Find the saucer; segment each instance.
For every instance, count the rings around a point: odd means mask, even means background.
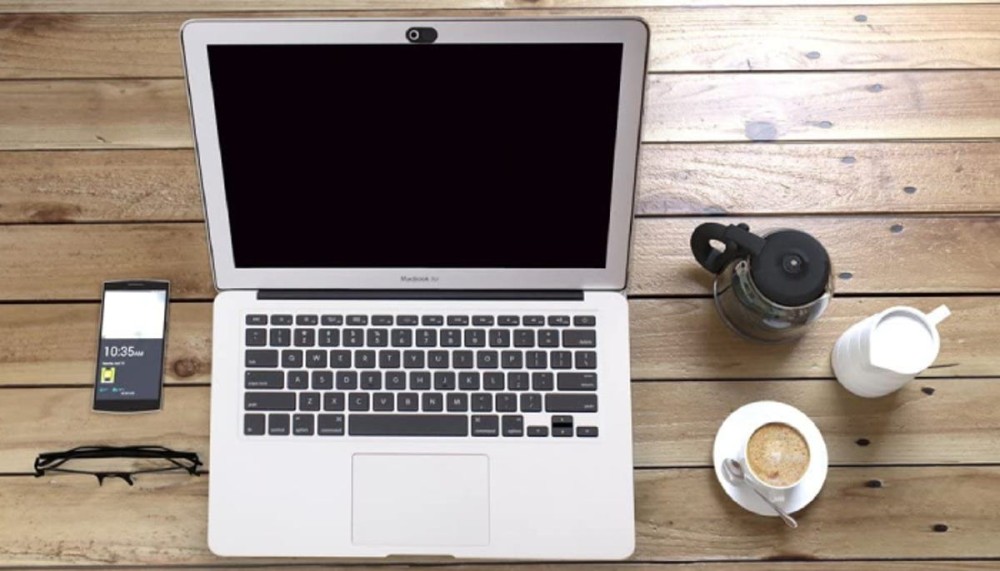
[[[803,413],[790,405],[773,401],[757,401],[743,406],[732,413],[721,425],[716,436],[713,452],[713,461],[718,481],[729,497],[745,509],[759,515],[777,517],[777,513],[754,492],[745,485],[737,486],[728,481],[722,463],[725,458],[737,458],[749,435],[748,430],[763,420],[787,423],[800,429],[807,442],[813,461],[800,483],[785,493],[785,501],[782,507],[789,513],[793,513],[805,507],[818,495],[825,481],[828,469],[828,452],[821,433],[812,421]]]

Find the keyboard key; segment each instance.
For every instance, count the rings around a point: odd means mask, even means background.
[[[504,415],[501,420],[502,422],[502,435],[505,437],[521,437],[524,433],[524,429],[523,416],[519,415]]]
[[[514,347],[535,347],[535,334],[534,330],[526,329],[519,329],[514,331]]]
[[[272,315],[270,319],[272,325],[280,325],[284,326],[293,324],[293,318],[291,315],[283,314],[277,315]]]
[[[436,372],[434,375],[434,390],[441,391],[450,391],[456,389],[456,374],[453,372]]]
[[[591,327],[596,325],[596,317],[592,315],[578,315],[573,317],[573,322],[574,326],[581,327]]]
[[[483,389],[485,390],[492,391],[503,390],[505,386],[504,379],[504,374],[499,372],[488,372],[483,374]]]
[[[244,394],[245,410],[276,411],[294,411],[296,407],[296,393],[292,392],[249,392]]]
[[[545,372],[536,372],[532,374],[532,390],[537,391],[551,391],[554,387],[554,382],[553,373]]]
[[[389,371],[385,373],[385,389],[394,391],[405,390],[406,386],[406,373],[402,371]]]
[[[462,337],[460,329],[442,329],[440,337],[440,345],[443,347],[457,347],[461,346]]]
[[[431,387],[431,374],[428,372],[410,372],[410,390],[429,390]]]
[[[287,374],[287,389],[298,390],[309,389],[309,372],[300,370],[298,371],[289,371]]]
[[[356,390],[358,386],[358,373],[354,371],[338,371],[336,374],[336,388],[339,390]]]
[[[299,404],[298,409],[301,411],[320,411],[320,393],[310,392],[301,392],[299,395]]]
[[[449,368],[449,355],[448,351],[428,351],[428,368]]]
[[[403,366],[408,369],[419,368],[425,368],[425,353],[421,350],[409,350],[403,352]]]
[[[266,431],[266,418],[264,414],[244,414],[244,435],[264,435]]]
[[[439,412],[443,411],[443,395],[440,393],[427,392],[422,394],[422,410],[425,412]]]
[[[527,429],[527,435],[530,437],[544,437],[548,436],[548,426],[529,426]]]
[[[593,391],[597,389],[597,373],[558,373],[557,378],[557,388],[561,391]]]
[[[563,347],[596,347],[596,330],[564,330],[562,336],[562,341]]]
[[[303,352],[300,350],[282,350],[282,368],[302,368],[304,363],[303,358]]]
[[[477,351],[476,356],[476,366],[480,369],[495,369],[499,367],[499,356],[497,351]]]
[[[545,324],[545,320],[543,316],[534,315],[532,316],[526,316],[522,319],[525,326],[541,326]]]
[[[552,329],[545,329],[543,330],[539,330],[538,335],[538,347],[559,347],[559,331]]]
[[[296,324],[303,326],[314,326],[318,324],[318,315],[297,315],[296,318]]]
[[[474,412],[491,412],[493,405],[493,395],[489,393],[472,393],[471,410]]]
[[[520,408],[521,412],[541,412],[542,408],[542,395],[537,393],[524,393],[520,395]]]
[[[476,372],[460,372],[458,376],[458,385],[460,390],[479,390],[480,386],[480,373]]]
[[[245,389],[284,389],[284,373],[281,371],[245,371]]]
[[[546,395],[545,404],[545,408],[546,412],[598,412],[597,394],[572,394],[554,393]]]
[[[267,333],[266,329],[260,328],[251,328],[246,330],[245,335],[245,344],[249,347],[259,347],[267,345]]]
[[[394,319],[392,315],[373,315],[371,321],[372,325],[377,326],[389,326],[393,325]]]
[[[321,324],[325,326],[339,326],[343,324],[343,315],[323,315],[321,318]]]
[[[348,406],[348,411],[359,412],[368,411],[370,406],[370,397],[369,393],[361,392],[356,392],[354,393],[350,393],[347,398]]]
[[[555,425],[552,429],[552,437],[572,437],[573,433],[573,427],[555,427]]]
[[[388,330],[381,328],[372,328],[367,330],[367,347],[384,347],[388,346]]]
[[[275,436],[285,436],[290,434],[290,416],[287,414],[270,414],[268,417],[268,434]]]
[[[478,315],[473,317],[472,322],[474,326],[493,326],[494,322],[494,317],[490,315]]]
[[[278,351],[274,350],[247,350],[245,356],[245,366],[249,368],[273,368],[278,366]]]
[[[595,351],[577,351],[575,355],[575,367],[578,369],[596,369],[597,365],[597,355]]]
[[[523,351],[503,351],[501,354],[501,366],[505,369],[519,369],[523,368]]]
[[[381,371],[363,371],[360,375],[360,388],[363,390],[382,390],[382,375]]]
[[[396,321],[398,326],[413,326],[418,325],[419,321],[418,317],[415,315],[402,315],[397,317]]]
[[[350,368],[352,365],[352,358],[351,351],[347,350],[331,350],[329,362],[331,368]]]
[[[319,329],[319,346],[324,347],[335,347],[340,345],[340,329]]]
[[[291,330],[284,328],[278,328],[276,329],[271,329],[269,333],[269,345],[275,347],[287,347],[291,345]]]
[[[486,333],[484,329],[466,329],[464,332],[464,343],[466,347],[484,347],[486,343]]]
[[[323,410],[328,411],[345,411],[345,400],[344,393],[327,392],[323,394]]]
[[[321,436],[342,436],[345,432],[345,416],[342,414],[320,414],[317,418],[317,434]]]
[[[471,369],[474,365],[473,360],[474,356],[472,351],[466,350],[457,350],[452,352],[452,367],[459,369]]]
[[[330,371],[312,371],[311,386],[312,390],[333,390],[333,373]]]
[[[507,374],[507,388],[510,390],[520,391],[529,389],[529,374],[525,372],[511,372]]]
[[[408,436],[419,437],[448,436],[459,437],[468,436],[469,422],[465,415],[455,414],[359,414],[348,416],[348,434],[352,436]]]
[[[360,347],[364,345],[364,330],[355,328],[343,330],[343,346],[348,347]]]
[[[397,350],[379,350],[379,367],[383,369],[398,369],[401,365],[401,353]]]
[[[295,414],[293,417],[293,435],[310,436],[314,434],[314,421],[315,423],[314,415],[310,414]]]
[[[393,329],[391,333],[391,346],[396,347],[411,347],[413,343],[413,331],[409,329]]]
[[[443,325],[444,321],[443,316],[437,315],[424,315],[421,319],[421,324],[424,326],[438,326]]]
[[[548,360],[547,353],[543,351],[528,351],[526,354],[526,368],[531,369],[544,369],[548,368]]]
[[[365,315],[348,315],[347,318],[347,324],[353,326],[364,326],[368,324],[368,317]]]
[[[416,334],[417,338],[416,343],[417,347],[437,347],[437,331],[432,329],[418,329]]]
[[[415,393],[400,393],[397,398],[397,410],[402,412],[409,411],[417,411],[419,408],[419,396]]]
[[[572,368],[572,353],[568,351],[552,351],[550,354],[550,366],[554,369],[568,369]]]
[[[511,335],[510,330],[502,329],[491,329],[488,336],[489,346],[492,347],[510,347]]]
[[[501,393],[496,395],[496,403],[495,410],[498,412],[517,412],[517,395],[510,393]]]
[[[376,367],[376,353],[372,350],[357,350],[354,354],[354,366],[357,368],[371,369]]]
[[[548,326],[557,326],[561,327],[570,325],[570,317],[565,315],[556,315],[548,317]]]
[[[307,350],[305,357],[305,363],[308,368],[327,368],[327,360],[328,352],[325,350]]]
[[[246,325],[267,325],[268,321],[267,315],[257,314],[251,314],[247,315],[245,321]]]
[[[391,412],[394,408],[394,402],[395,398],[393,393],[377,393],[373,395],[372,402],[372,407],[374,411]]]
[[[468,395],[465,393],[451,393],[446,396],[446,404],[448,412],[468,412]]]
[[[576,433],[577,437],[598,437],[598,427],[584,426],[578,426],[576,429]]]
[[[447,324],[450,326],[467,326],[469,323],[469,316],[452,315],[447,317]]]
[[[494,415],[473,415],[471,419],[471,428],[472,436],[485,437],[498,436],[499,432],[499,418]]]
[[[568,427],[572,428],[573,424],[573,417],[570,415],[555,415],[551,417],[551,422],[553,427]]]
[[[497,322],[498,326],[517,326],[520,324],[520,320],[519,316],[513,315],[502,315],[498,317]]]

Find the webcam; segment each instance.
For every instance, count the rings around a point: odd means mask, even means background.
[[[423,27],[414,27],[408,29],[406,32],[406,37],[409,42],[414,43],[432,43],[437,39],[438,35],[437,31],[433,28]]]

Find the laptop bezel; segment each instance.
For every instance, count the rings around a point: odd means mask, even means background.
[[[196,155],[202,189],[214,278],[217,289],[413,289],[620,290],[625,288],[632,220],[649,29],[642,20],[634,18],[518,20],[507,19],[245,20],[192,20],[182,25],[181,36]],[[623,44],[623,55],[608,242],[604,268],[236,268],[234,260],[208,59],[208,45],[253,44],[409,44],[405,32],[412,26],[435,27],[439,35],[435,43],[537,43],[610,42]]]

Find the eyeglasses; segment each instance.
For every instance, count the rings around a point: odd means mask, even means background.
[[[49,472],[94,475],[102,486],[105,478],[119,478],[134,486],[133,476],[145,473],[176,471],[182,470],[196,476],[200,475],[199,467],[203,465],[196,452],[179,452],[160,446],[127,446],[123,447],[105,446],[81,446],[65,451],[40,453],[34,461],[35,476],[40,477]],[[91,460],[107,460],[109,459],[148,459],[153,466],[122,470],[97,470],[84,467]],[[70,462],[72,467],[66,467]]]

